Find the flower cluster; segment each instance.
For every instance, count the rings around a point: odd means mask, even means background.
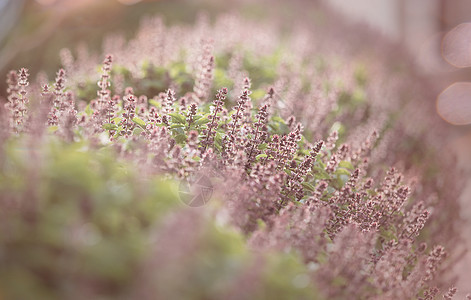
[[[28,69],[22,67],[18,72],[10,71],[7,77],[7,83],[8,87],[7,91],[8,95],[8,103],[6,103],[6,107],[9,112],[10,127],[13,131],[18,133],[25,129],[25,126],[28,100],[27,95],[27,89],[26,89],[29,84],[28,79],[29,76]]]
[[[161,53],[161,67],[142,63],[145,73],[134,70],[139,64],[114,54],[105,56],[100,74],[89,76],[98,82],[90,96],[79,83],[81,74],[59,70],[53,90],[46,84],[41,94],[35,82],[30,92],[27,69],[9,73],[5,121],[9,121],[8,137],[0,140],[17,155],[8,162],[0,161],[0,179],[10,180],[12,184],[0,185],[0,248],[6,249],[0,257],[0,280],[4,275],[2,261],[19,260],[29,278],[40,278],[35,285],[61,287],[64,298],[77,290],[97,299],[102,292],[111,298],[123,295],[139,298],[189,298],[175,286],[177,280],[194,281],[193,275],[219,274],[206,283],[217,279],[218,287],[200,298],[217,299],[253,282],[241,297],[255,299],[262,295],[270,295],[264,284],[271,281],[259,268],[270,270],[269,254],[288,255],[295,261],[273,273],[280,285],[295,285],[286,298],[307,299],[313,295],[320,299],[431,299],[440,294],[450,300],[457,291],[445,277],[455,254],[457,221],[447,217],[456,213],[459,184],[455,173],[445,176],[434,170],[446,170],[442,156],[427,148],[432,142],[407,130],[405,124],[396,120],[397,107],[387,107],[373,87],[381,77],[386,83],[387,75],[373,74],[370,85],[366,85],[348,63],[340,70],[308,64],[314,49],[290,49],[282,52],[267,35],[258,33],[258,27],[229,18],[221,18],[214,27],[202,24],[192,28],[166,28],[159,22],[146,22],[141,37],[153,32],[153,24],[158,24],[158,39],[164,34],[176,52],[197,58],[196,66],[186,66],[192,57],[170,59],[169,53]],[[208,205],[209,214],[176,209],[168,213],[167,206],[176,196],[159,185],[163,179],[182,184],[201,174],[213,182],[215,205]],[[31,263],[24,241],[32,232],[58,228],[65,231],[34,239],[34,247],[61,256],[57,264]],[[24,156],[23,145],[30,145],[39,140],[30,150],[33,158],[40,154],[45,163],[59,159],[53,174],[37,159],[38,167],[11,166]],[[156,51],[147,40],[138,38],[128,45],[135,51],[115,49],[118,54],[141,55],[130,60],[149,58],[141,49]],[[66,266],[61,263],[70,256],[72,262],[100,257],[106,268],[82,270],[80,265]],[[200,35],[221,38],[221,45],[205,39],[200,50],[189,47]],[[28,185],[16,182],[10,178],[25,169]],[[241,32],[254,31],[254,37],[232,35],[229,25]],[[409,149],[416,144],[423,145],[424,160]],[[56,183],[61,193],[45,190],[50,181]],[[392,96],[403,99],[404,90],[387,90]],[[237,260],[241,248],[253,261]],[[305,288],[313,293],[306,297],[296,294]],[[121,233],[132,246],[119,244]],[[159,197],[146,199],[154,188]],[[106,170],[111,167],[121,175],[115,176]],[[55,208],[63,206],[71,218]],[[134,257],[150,249],[140,261]],[[115,60],[124,62],[117,68],[112,67]],[[228,62],[242,60],[238,68]],[[338,76],[346,83],[337,87]],[[134,238],[143,242],[134,247]],[[45,215],[53,220],[42,223]],[[115,257],[122,263],[115,268]],[[137,174],[126,182],[121,180]],[[237,232],[226,235],[224,230]],[[216,95],[210,104],[210,94]],[[43,121],[43,106],[47,108]],[[387,116],[377,114],[382,109]]]
[[[208,147],[214,145],[215,140],[215,135],[216,135],[220,118],[219,113],[223,111],[224,101],[228,92],[227,88],[222,88],[224,89],[219,90],[217,94],[216,93],[216,98],[213,102],[212,111],[208,117],[209,121],[207,128],[203,130],[204,137],[201,143],[202,147],[202,152],[205,153]]]

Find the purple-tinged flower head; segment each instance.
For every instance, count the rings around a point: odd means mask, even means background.
[[[23,87],[23,88],[28,86],[29,85],[28,78],[30,74],[29,75],[29,70],[25,68],[21,68],[18,73],[19,80],[18,82],[19,86]],[[21,92],[20,93],[21,95]]]
[[[423,294],[423,297],[419,297],[418,300],[431,300],[435,299],[436,295],[439,293],[439,289],[436,287],[431,287],[427,289],[426,289]]]
[[[158,111],[158,109],[154,106],[150,106],[149,110],[148,111],[148,115],[147,117],[149,121],[149,123],[154,124],[160,124],[162,123],[162,119],[159,114]]]
[[[276,170],[276,166],[272,161],[265,165],[258,163],[254,164],[249,172],[243,177],[247,180],[242,181],[240,187],[233,196],[238,203],[233,203],[245,211],[241,217],[244,231],[252,231],[257,227],[257,218],[269,224],[272,222],[272,218],[277,212],[277,201],[273,200],[278,198],[285,178],[285,173]]]
[[[113,57],[112,55],[106,55],[106,56],[103,62],[102,71],[107,74],[109,74],[111,72]]]
[[[335,148],[337,140],[338,140],[338,132],[333,130],[327,139],[327,141],[325,147],[326,150],[331,151]]]
[[[215,59],[212,54],[213,50],[213,40],[202,40],[203,48],[202,53],[198,59],[198,66],[197,75],[194,87],[194,92],[197,101],[201,102],[205,100],[209,95],[210,90],[212,85],[213,77],[213,72],[215,65]]]
[[[76,112],[74,107],[75,103],[71,98],[67,98],[65,91],[66,75],[65,70],[61,68],[56,74],[53,93],[53,101],[48,116],[48,122],[47,122],[49,126],[56,126],[60,123],[68,127],[63,129],[66,131],[65,137],[66,136],[68,140],[72,139],[71,127],[75,124],[76,120],[75,116]]]
[[[246,103],[251,101],[250,97],[251,91],[249,90],[250,86],[250,80],[246,77],[245,80],[244,88],[237,102],[237,105],[235,109],[235,113],[233,113],[231,117],[232,119],[230,125],[229,124],[231,131],[230,135],[233,136],[235,135],[236,131],[240,126],[239,121],[241,121],[243,117],[243,114],[246,108]]]
[[[115,116],[116,111],[117,113],[117,108],[120,100],[120,96],[118,95],[114,95],[116,96],[110,97],[108,98],[104,112],[103,110],[105,120],[110,124],[115,124],[115,122],[113,119]],[[115,133],[114,129],[109,131],[110,136],[113,136]]]
[[[266,163],[269,159],[277,160],[279,154],[280,148],[280,139],[279,135],[276,134],[271,136],[271,141],[268,143],[267,148],[264,153],[268,155],[267,156],[264,162]]]
[[[252,115],[253,105],[252,101],[250,97],[244,98],[240,98],[240,96],[238,102],[238,106],[241,105],[241,109],[240,109],[242,116],[242,123],[247,125],[251,123],[252,121]],[[243,87],[242,92],[246,90],[250,91],[251,86],[251,82],[249,78],[245,76],[243,83]],[[248,97],[250,94],[249,92]],[[243,103],[240,102],[242,101]],[[262,105],[264,104],[263,102]]]
[[[166,97],[163,104],[163,113],[167,115],[172,112],[174,111],[173,105],[176,100],[175,93],[173,90],[169,89],[166,92]]]
[[[145,95],[140,95],[137,102],[137,111],[138,115],[143,117],[147,114],[148,100],[147,96]]]
[[[424,253],[427,248],[427,243],[423,242],[422,243],[421,242],[417,248],[417,252],[420,253]]]
[[[186,97],[181,97],[179,100],[179,107],[180,111],[184,112],[187,108],[187,101]]]
[[[346,186],[349,186],[350,188],[354,188],[356,185],[358,181],[360,173],[360,169],[356,168],[352,173],[349,179],[346,184]]]
[[[430,282],[435,276],[441,263],[447,255],[447,254],[443,246],[437,245],[432,250],[429,254],[426,259],[425,266],[426,268],[424,277],[422,278],[423,282]]]
[[[329,173],[333,173],[336,169],[340,161],[337,155],[338,154],[333,154],[330,158],[330,159],[327,163],[326,168],[326,172]]]
[[[50,95],[51,91],[49,86],[48,84],[44,84],[41,91],[41,94],[44,98],[46,95]]]
[[[190,149],[195,150],[197,149],[198,143],[198,139],[199,135],[198,131],[193,130],[188,133],[188,142],[187,144]]]
[[[379,136],[379,135],[375,129],[371,134],[352,155],[352,161],[358,163],[369,156]]]
[[[66,74],[64,69],[59,69],[57,73],[56,72],[56,77],[54,87],[54,94],[57,95],[62,95],[64,91],[65,87],[66,78]]]
[[[55,98],[54,97],[53,110],[54,108],[60,111],[64,110],[64,103],[63,105],[64,98],[64,94],[66,78],[65,70],[63,69],[58,69],[60,70],[56,73],[56,77],[54,87],[54,93],[53,91]]]
[[[5,105],[6,110],[8,114],[9,124],[12,131],[18,132],[18,126],[21,122],[20,118],[21,114],[19,109],[21,104],[20,103],[19,94],[20,88],[18,83],[19,79],[18,77],[18,73],[12,70],[7,75],[7,79],[6,81],[8,86],[7,91],[7,102]]]
[[[19,80],[17,72],[16,72],[12,70],[7,74],[7,81],[6,81],[8,86],[7,91],[8,97],[7,95],[7,99],[9,102],[12,96],[13,96],[17,97],[19,93]]]
[[[294,157],[297,151],[298,147],[298,142],[301,140],[302,136],[301,132],[302,128],[299,123],[294,130],[287,135],[282,136],[280,140],[279,151],[275,159],[277,163],[277,169],[282,170],[290,164]]]
[[[291,115],[290,118],[289,116],[286,122],[287,122],[287,125],[290,129],[291,130],[294,128],[296,120],[295,116]]]
[[[133,129],[135,128],[135,124],[133,120],[135,117],[136,104],[137,100],[135,96],[131,93],[129,93],[125,96],[124,97],[123,101],[124,107],[124,111],[122,114],[122,119],[120,124],[123,128],[122,132],[120,133],[126,137],[130,137],[132,134]],[[132,90],[129,91],[132,92]]]
[[[255,162],[255,157],[261,152],[258,148],[259,145],[265,142],[266,138],[268,137],[267,128],[266,124],[268,120],[268,106],[263,104],[260,108],[256,116],[257,121],[253,125],[251,129],[252,137],[248,142],[246,146],[247,161],[246,164],[246,170],[249,170],[251,165]]]
[[[133,88],[131,87],[126,87],[124,91],[124,95],[126,96],[129,95],[134,94]]]
[[[298,166],[294,158],[291,162],[290,170],[290,174],[287,178],[286,183],[284,187],[284,194],[287,198],[293,194],[298,201],[304,197],[304,193],[302,183],[304,182],[305,178],[309,172],[311,172],[314,162],[314,160],[321,147],[323,142],[321,140],[315,147],[311,154],[304,157],[303,161]],[[284,200],[281,204],[283,204]]]
[[[270,109],[273,106],[275,91],[273,87],[270,87],[267,93],[261,101],[262,105],[267,105]]]
[[[71,142],[74,140],[74,133],[73,131],[74,127],[77,123],[77,111],[75,108],[75,96],[72,91],[67,91],[64,96],[63,105],[63,110],[60,114],[59,127],[58,134],[62,136],[66,141]]]
[[[394,198],[395,202],[394,204],[397,205],[397,209],[400,209],[405,202],[409,196],[411,192],[409,187],[407,186],[400,186],[397,190]]]
[[[162,120],[162,124],[165,124],[167,127],[170,126],[170,121],[171,119],[169,115],[163,115],[161,119]]]
[[[350,224],[342,228],[334,238],[330,248],[327,262],[322,264],[315,275],[315,282],[324,294],[325,299],[361,299],[361,292],[355,284],[349,284],[353,282],[360,284],[363,288],[373,289],[372,282],[368,283],[369,277],[367,268],[370,259],[369,254],[374,245],[375,239],[373,233],[361,232],[354,224]],[[347,282],[341,285],[341,287],[332,288],[332,283],[337,278],[348,278]]]
[[[13,131],[18,133],[24,130],[26,118],[27,110],[27,105],[28,101],[26,88],[29,84],[28,79],[29,76],[28,69],[22,67],[14,76],[11,71],[7,76],[8,90],[8,95],[6,107],[10,112],[10,126]],[[16,83],[16,86],[13,85]]]
[[[59,111],[54,107],[52,107],[50,111],[48,116],[48,120],[47,122],[48,126],[57,126],[59,122]]]
[[[412,208],[407,214],[403,221],[402,227],[403,229],[401,236],[405,238],[412,239],[416,237],[420,232],[425,225],[426,221],[430,216],[430,212],[424,208],[424,202],[419,202],[412,207]]]
[[[350,146],[347,144],[342,144],[338,149],[336,153],[337,153],[337,155],[338,159],[342,161],[346,159],[349,155],[350,151]]]
[[[250,78],[246,77],[245,77],[243,81],[243,89],[248,90],[251,88],[251,82]]]
[[[325,206],[320,201],[325,191],[328,187],[328,183],[324,180],[320,180],[317,185],[315,190],[309,198],[308,197],[307,203],[311,208],[312,209],[316,209],[321,206]]]
[[[323,192],[327,189],[328,185],[328,184],[325,180],[321,180],[317,186],[316,191],[315,193],[319,196],[322,196]]]
[[[168,166],[164,158],[169,156],[172,149],[175,145],[175,140],[171,138],[167,127],[163,126],[162,127],[156,126],[152,126],[152,129],[148,130],[146,134],[147,140],[149,141],[148,148],[149,152],[155,155],[153,159],[154,165],[158,170],[165,170]]]
[[[48,84],[44,84],[42,88],[41,94],[42,98],[40,102],[42,106],[40,107],[44,110],[47,110],[47,123],[45,119],[44,121],[50,126],[55,125],[57,125],[58,121],[58,118],[56,114],[56,110],[53,106],[53,103],[55,98]]]
[[[371,189],[373,187],[374,183],[374,179],[372,178],[367,178],[363,186],[363,189],[366,190]]]
[[[398,173],[396,169],[397,168],[392,167],[386,172],[386,176],[383,181],[380,188],[379,187],[377,191],[382,193],[386,196],[389,197],[393,195],[395,190],[397,189],[402,179],[402,174]]]
[[[410,256],[412,245],[411,241],[406,239],[402,239],[396,242],[394,241],[384,247],[382,255],[376,264],[374,271],[375,285],[382,290],[383,293],[394,292],[398,287],[403,286],[403,271],[407,264],[408,257]],[[400,293],[405,292],[410,292],[405,290],[406,291],[399,291]],[[402,294],[400,298],[405,298]]]
[[[194,118],[196,115],[198,108],[197,104],[193,103],[191,103],[188,110],[187,117],[188,128],[190,128],[190,127],[194,120]]]
[[[293,203],[289,203],[280,211],[279,215],[274,217],[273,225],[264,229],[259,229],[250,237],[249,244],[257,249],[263,250],[270,249],[275,249],[279,251],[285,251],[293,248],[300,253],[305,263],[317,262],[319,252],[324,251],[326,244],[326,239],[322,238],[321,236],[330,213],[328,208],[324,207],[313,211],[307,206],[297,206]]]
[[[446,294],[443,295],[443,298],[447,300],[452,300],[457,291],[457,288],[455,287],[450,287]]]
[[[267,113],[268,106],[266,105],[262,105],[264,106],[261,106],[256,116],[257,121],[254,125],[255,131],[260,131],[262,126],[267,123],[268,119],[268,111]]]
[[[231,120],[227,127],[226,134],[223,139],[223,150],[222,152],[223,156],[225,165],[232,165],[236,160],[240,160],[240,155],[246,143],[245,138],[244,130],[242,128],[246,125],[248,125],[244,123],[244,114],[246,107],[247,102],[251,102],[250,94],[251,94],[250,88],[251,84],[249,78],[246,77],[244,80],[244,86],[240,95],[237,101],[237,105],[233,109],[234,112],[231,116]],[[249,110],[249,114],[251,113]]]
[[[202,149],[202,153],[206,152],[207,148],[214,144],[214,138],[216,134],[216,131],[219,126],[218,122],[221,117],[217,114],[221,112],[228,92],[228,88],[222,88],[216,93],[216,98],[213,102],[213,106],[210,108],[212,109],[211,114],[207,117],[210,119],[210,123],[208,123],[208,127],[203,131],[204,137],[201,143]]]
[[[320,141],[318,142],[317,142],[315,146],[313,148],[310,154],[311,156],[315,158],[318,154],[322,148],[324,144],[324,141]]]

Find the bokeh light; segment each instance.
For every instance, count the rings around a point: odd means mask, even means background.
[[[467,82],[458,82],[453,84],[443,91],[438,97],[436,105],[438,114],[446,121],[452,124],[457,125],[462,125],[471,124],[471,83]]]
[[[452,65],[462,68],[463,67],[471,67],[471,23],[462,23],[454,28],[446,34],[443,40],[442,45],[442,54],[445,60]]]
[[[436,49],[440,49],[442,41],[444,34],[440,32],[433,35],[424,40],[420,47],[415,55],[416,60],[421,69],[429,74],[451,72],[456,70],[456,68],[446,62],[443,58],[440,52]]]

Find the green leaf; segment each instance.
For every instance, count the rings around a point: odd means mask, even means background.
[[[337,168],[334,173],[334,174],[339,175],[350,175],[350,171],[346,170],[348,169],[341,168]]]
[[[139,127],[136,127],[133,131],[133,135],[137,136],[141,134],[142,131],[143,133],[143,129]]]
[[[152,99],[151,99],[147,102],[150,102],[148,103],[156,107],[161,107],[161,103],[156,100]]]
[[[286,124],[284,119],[279,116],[273,116],[271,119],[272,121],[284,124]]]
[[[266,223],[261,219],[257,219],[257,223],[258,229],[263,230],[267,227]]]
[[[171,126],[170,124],[170,129],[178,128],[182,128],[186,126],[183,124],[172,124]]]
[[[210,120],[205,116],[200,118],[196,121],[195,120],[195,125],[199,126],[210,122]]]
[[[133,122],[134,122],[138,125],[145,128],[146,126],[145,120],[144,122],[142,119],[141,119],[137,117],[135,117],[134,119],[133,117]]]
[[[171,131],[173,135],[185,134],[183,133],[185,133],[183,129],[181,127],[177,127],[175,128],[171,128]]]
[[[264,144],[260,144],[258,147],[259,150],[265,150],[267,147],[267,143],[262,143]]]
[[[315,187],[309,183],[305,182],[303,182],[302,185],[304,188],[313,192],[315,191]]]
[[[48,128],[48,132],[53,133],[57,131],[58,130],[58,126],[49,126]]]
[[[342,161],[339,163],[339,167],[351,170],[354,170],[354,167],[352,163],[348,161]]]
[[[252,90],[251,98],[256,100],[257,99],[261,99],[266,95],[266,91],[262,89],[257,89],[253,91]]]
[[[103,124],[102,128],[106,130],[113,130],[117,129],[117,125],[112,123],[107,123]]]
[[[184,134],[179,134],[175,136],[175,139],[176,143],[181,144],[185,143],[187,140],[187,136]]]
[[[214,145],[218,151],[221,151],[222,149],[222,140],[223,134],[219,132],[216,132],[214,140]]]
[[[256,156],[256,160],[260,160],[262,158],[266,158],[268,155],[264,153],[263,153],[261,154],[260,154]]]
[[[85,111],[85,112],[89,117],[92,113],[93,115],[93,111],[90,106],[91,105],[87,105],[84,111]]]
[[[331,179],[331,177],[325,170],[318,167],[314,168],[314,175],[316,179]]]
[[[186,124],[186,120],[184,116],[182,114],[178,113],[169,113],[169,114],[172,118],[172,122],[176,123],[185,124]]]

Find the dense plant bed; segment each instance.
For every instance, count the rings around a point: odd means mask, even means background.
[[[295,30],[290,39],[283,39],[276,26],[254,23],[229,15],[218,18],[212,26],[203,15],[194,27],[165,27],[159,18],[145,20],[135,39],[128,42],[116,35],[104,42],[103,62],[79,48],[76,59],[70,50],[62,50],[63,67],[51,83],[42,75],[30,85],[26,68],[8,74],[9,96],[1,117],[0,182],[0,296],[9,299],[82,299],[86,298],[135,299],[431,299],[440,292],[452,296],[449,269],[459,249],[457,197],[461,180],[448,159],[436,149],[435,124],[414,103],[422,104],[425,86],[404,77],[411,74],[409,69],[391,71],[367,60],[351,59],[346,50],[326,52],[315,44],[322,42],[303,30]],[[213,189],[207,205],[197,208],[185,205],[181,195],[181,182],[202,175]]]

